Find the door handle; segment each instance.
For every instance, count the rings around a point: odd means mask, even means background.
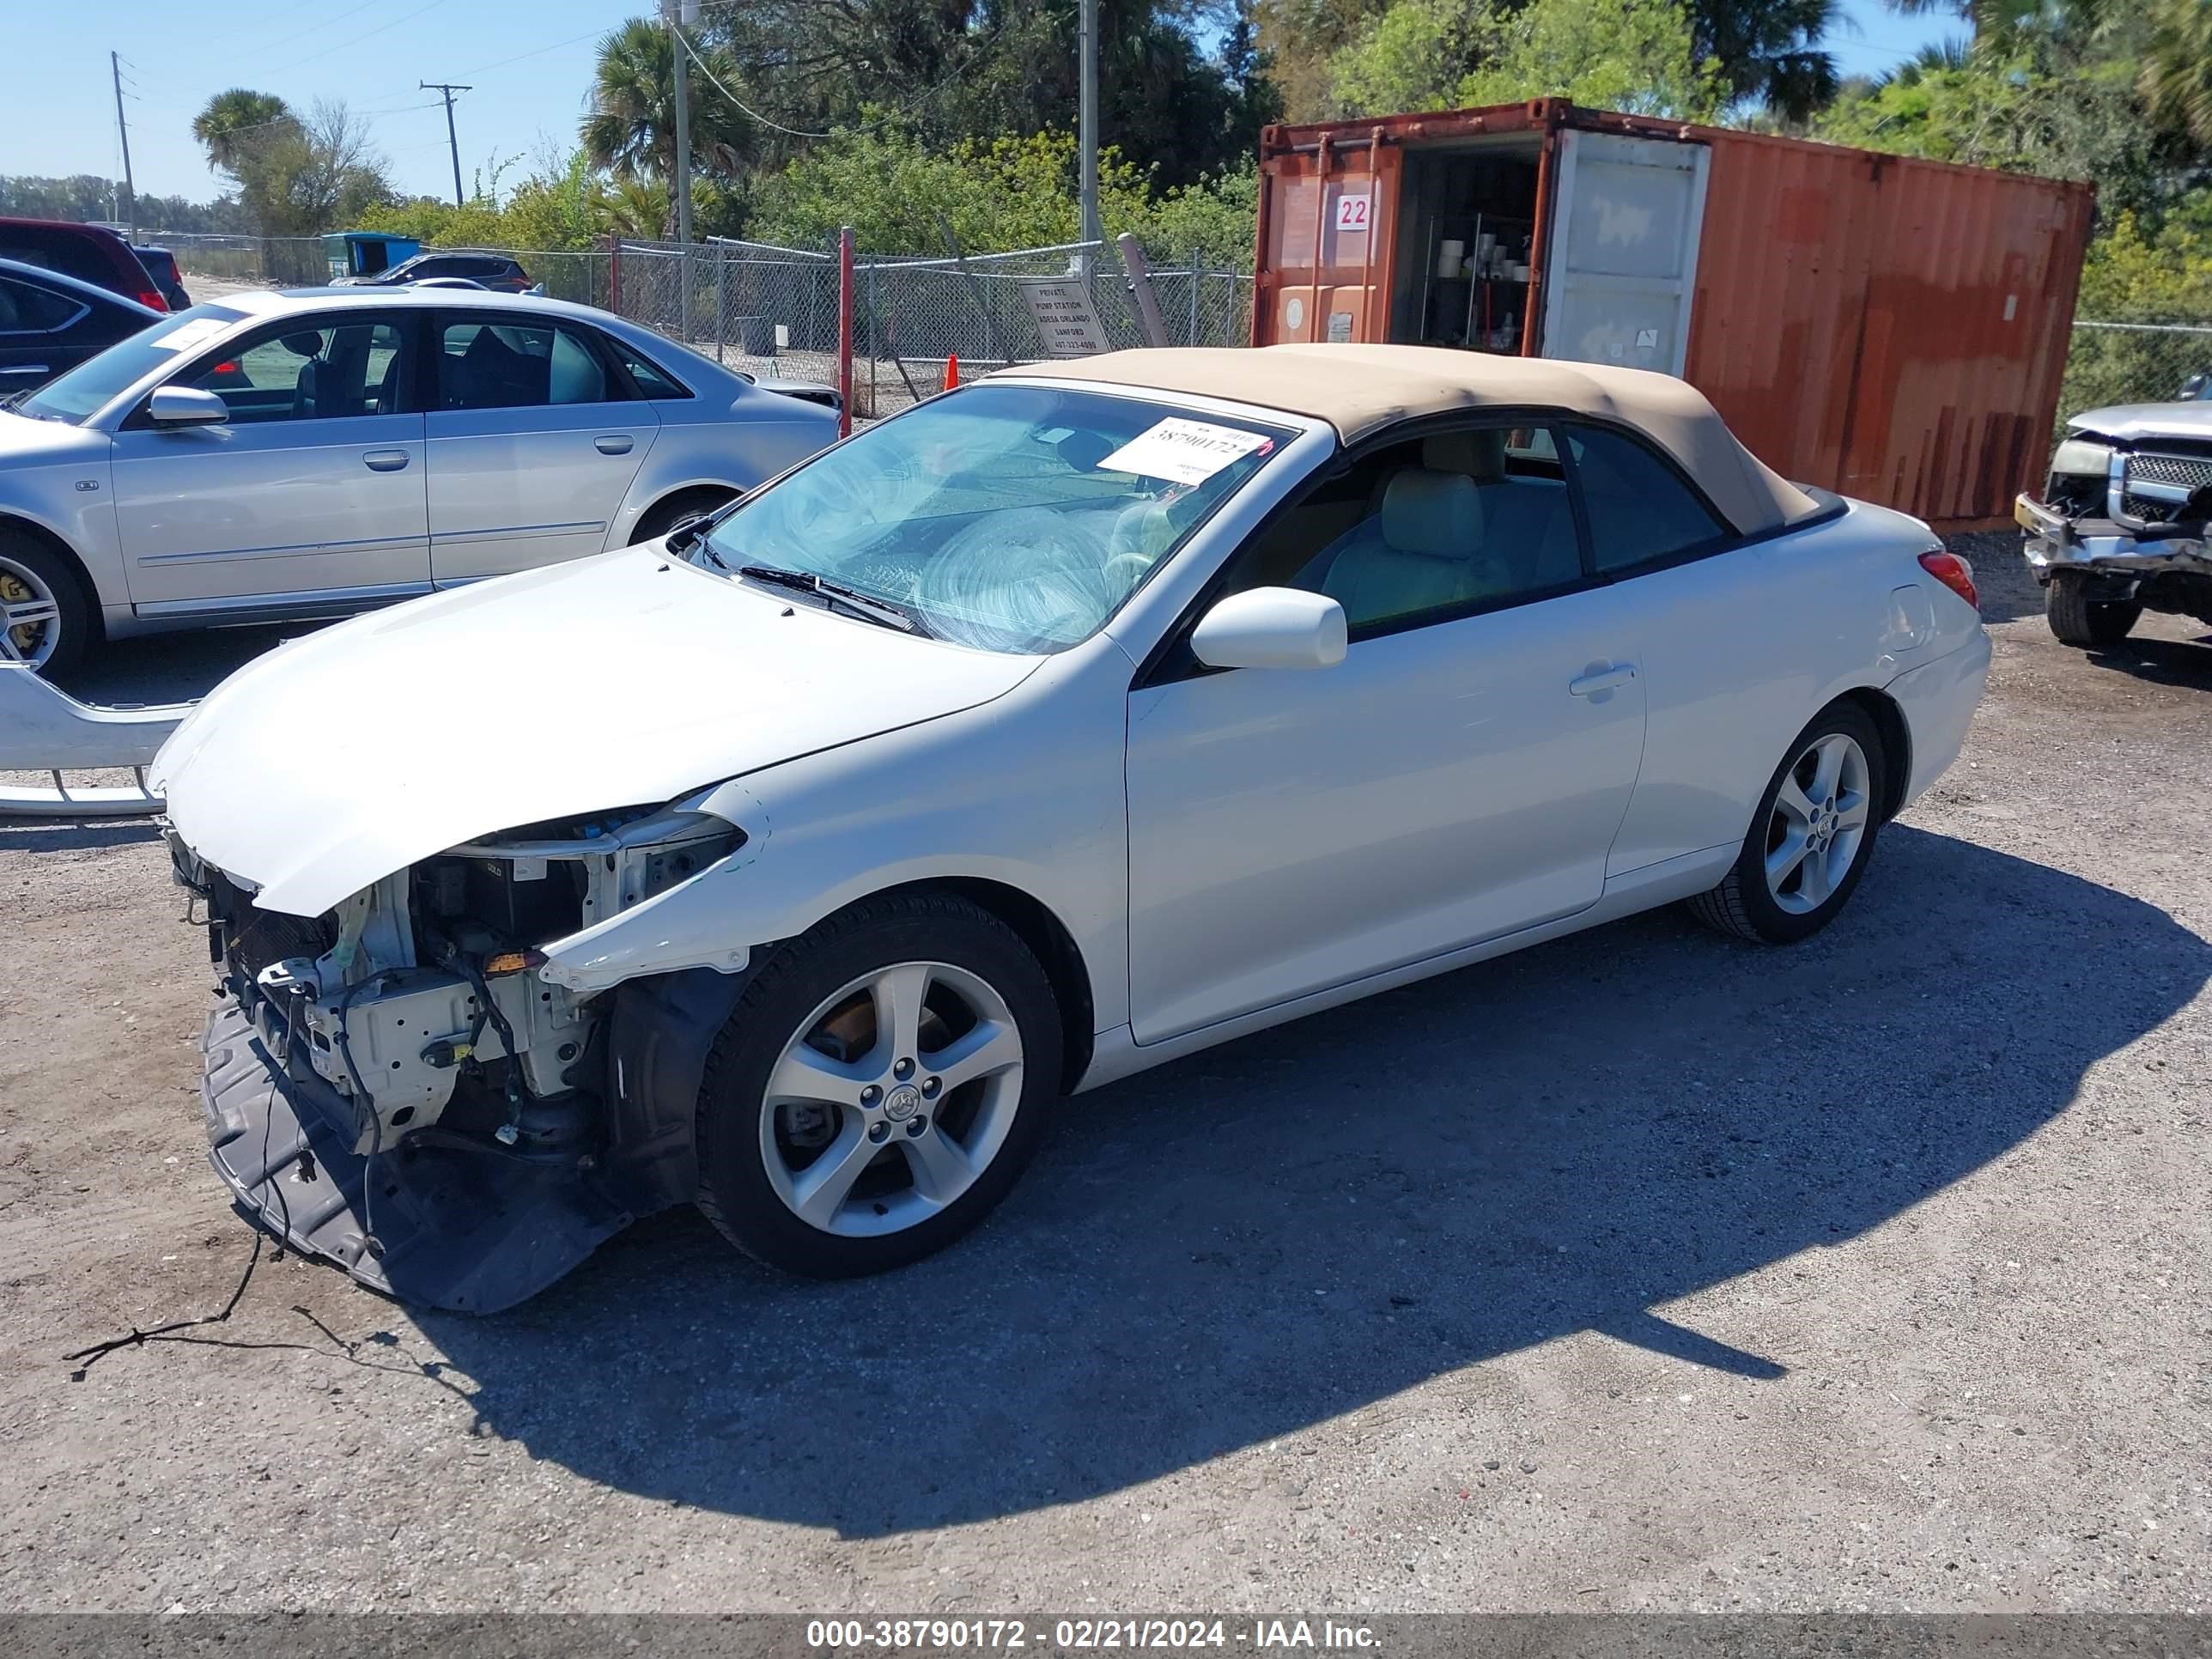
[[[363,462],[370,470],[383,472],[391,472],[404,470],[409,464],[410,457],[404,450],[365,451],[362,456]]]
[[[625,454],[632,449],[634,441],[629,434],[603,434],[594,440],[594,447],[599,453],[611,456]]]
[[[1613,690],[1633,681],[1637,675],[1633,665],[1618,664],[1603,669],[1594,669],[1571,680],[1568,688],[1572,696],[1586,697]]]
[[[0,375],[46,375],[50,372],[48,364],[24,364],[13,366],[0,366]]]

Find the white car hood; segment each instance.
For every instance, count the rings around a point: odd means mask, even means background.
[[[264,908],[313,916],[399,868],[460,842],[541,821],[663,801],[767,765],[972,707],[1011,690],[1041,661],[915,638],[702,569],[646,545],[486,582],[379,611],[284,645],[230,676],[193,710],[157,755],[149,774],[185,845],[257,893]]]

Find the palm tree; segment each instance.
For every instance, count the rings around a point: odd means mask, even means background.
[[[1923,46],[1915,56],[1873,77],[1871,84],[1876,88],[1893,82],[1903,85],[1913,85],[1929,76],[1965,70],[1972,66],[1974,57],[1973,41],[1966,36],[1949,36]]]
[[[298,122],[283,100],[275,95],[236,87],[212,96],[191,125],[192,134],[207,152],[210,166],[236,177],[241,160],[259,137],[289,128],[297,131]]]
[[[611,171],[617,179],[665,179],[674,169],[674,44],[669,30],[647,19],[633,18],[603,39],[580,137],[592,165]],[[693,165],[703,173],[733,174],[753,151],[753,124],[714,83],[733,86],[740,72],[725,48],[699,51],[707,72],[691,65],[690,138]]]
[[[633,176],[610,183],[603,181],[593,184],[587,198],[587,207],[597,228],[630,236],[661,236],[672,215],[672,198],[665,182]]]
[[[2185,134],[2198,145],[2212,149],[2212,0],[2155,0],[2151,10],[2151,32],[2140,75],[2139,88],[2152,115],[2163,129]]]

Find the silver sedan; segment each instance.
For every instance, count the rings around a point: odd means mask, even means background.
[[[0,408],[0,655],[50,672],[68,665],[98,640],[167,629],[343,614],[479,579],[649,540],[759,484],[835,440],[835,411],[761,388],[672,342],[603,311],[539,298],[440,289],[250,292],[183,311]]]

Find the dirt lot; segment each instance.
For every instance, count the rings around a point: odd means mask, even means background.
[[[204,1160],[192,1042],[207,1003],[205,957],[144,826],[0,828],[0,1606],[42,1608],[362,1607],[1036,1611],[1489,1608],[2198,1608],[2212,1580],[2208,1422],[2212,874],[2199,853],[2212,759],[2212,646],[2172,622],[2099,660],[2054,645],[2003,538],[1982,558],[1998,659],[1968,753],[1942,787],[1887,832],[1852,911],[1818,940],[1784,953],[1728,944],[1666,912],[1322,1016],[1082,1098],[1000,1215],[967,1245],[901,1275],[831,1287],[783,1281],[733,1255],[690,1212],[640,1225],[550,1293],[502,1318],[412,1317],[317,1265],[264,1259],[228,1322],[74,1370],[61,1356],[100,1337],[222,1306],[252,1245]],[[90,689],[144,696],[195,690],[266,638],[234,634],[120,653]]]

